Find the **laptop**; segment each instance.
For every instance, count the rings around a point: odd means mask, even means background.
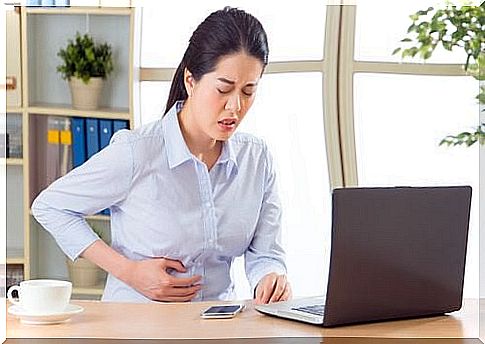
[[[332,231],[330,264],[326,296],[308,298],[255,306],[258,311],[266,314],[328,327],[340,325],[394,319],[438,315],[461,309],[471,198],[471,186],[452,186],[448,187],[399,187],[334,189],[332,196]]]

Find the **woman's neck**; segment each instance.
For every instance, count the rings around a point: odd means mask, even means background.
[[[189,106],[184,106],[178,115],[181,131],[184,139],[191,153],[206,164],[209,169],[213,166],[219,157],[222,149],[222,142],[221,142],[209,137],[196,126],[196,122],[192,119],[194,114],[190,112]]]

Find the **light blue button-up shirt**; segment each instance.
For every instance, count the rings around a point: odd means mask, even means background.
[[[190,152],[181,133],[178,116],[182,103],[178,102],[163,118],[131,131],[123,130],[116,133],[108,146],[79,167],[53,183],[36,198],[32,206],[33,215],[42,226],[51,233],[63,251],[74,260],[98,238],[84,219],[85,215],[95,214],[106,208],[111,209],[111,226],[112,248],[128,258],[135,260],[164,257],[181,261],[187,269],[186,273],[171,272],[176,277],[202,276],[203,288],[193,301],[230,299],[234,297],[234,282],[229,271],[234,258],[244,254],[246,274],[253,290],[264,275],[271,272],[286,273],[283,250],[281,244],[281,209],[276,187],[274,166],[266,145],[262,140],[248,134],[236,133],[224,143],[220,157],[211,170]],[[109,301],[149,302],[148,298],[110,274],[108,278],[102,300]]]

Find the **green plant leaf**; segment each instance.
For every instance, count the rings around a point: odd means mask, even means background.
[[[67,45],[64,49],[60,49],[57,54],[61,59],[63,63],[57,67],[57,71],[61,74],[63,78],[68,80],[73,76],[82,79],[86,84],[91,77],[101,77],[106,78],[113,70],[113,64],[112,49],[110,45],[106,43],[96,44],[91,36],[87,34],[81,36],[78,32],[74,40],[69,39]]]

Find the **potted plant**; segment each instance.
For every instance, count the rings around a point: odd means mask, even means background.
[[[421,10],[409,16],[412,22],[407,31],[408,36],[401,40],[407,47],[399,47],[394,50],[393,54],[401,53],[402,58],[419,56],[424,60],[429,59],[437,46],[441,44],[446,50],[461,49],[466,53],[466,60],[464,66],[464,71],[479,81],[479,93],[476,97],[481,106],[485,105],[485,33],[484,29],[485,21],[485,1],[478,6],[467,4],[460,6],[447,3],[439,8],[430,7],[425,10]],[[470,132],[464,132],[454,135],[449,135],[441,140],[440,145],[456,146],[464,144],[469,147],[477,142],[485,146],[485,123],[483,122]]]
[[[57,67],[57,71],[61,73],[63,79],[68,80],[72,97],[72,106],[77,109],[88,110],[95,110],[98,106],[101,92],[105,79],[113,70],[112,47],[106,43],[99,44],[94,42],[93,38],[87,34],[81,35],[77,33],[74,41],[68,39],[68,44],[64,49],[60,49],[57,55],[62,59],[63,63]]]
[[[97,265],[82,257],[80,257],[74,262],[68,258],[66,259],[67,263],[70,280],[75,287],[87,288],[96,286],[101,284],[106,276],[106,272],[99,268]],[[106,239],[103,232],[96,224],[90,223],[90,225],[94,232],[104,241],[106,241]]]

